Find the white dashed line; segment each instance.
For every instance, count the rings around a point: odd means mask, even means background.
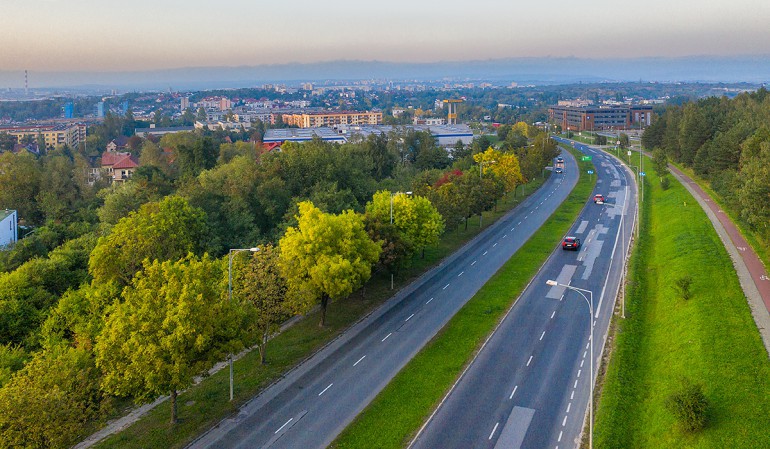
[[[496,241],[493,245],[493,247],[496,247],[498,243]]]
[[[406,318],[405,322],[410,320],[415,314],[414,313],[412,314],[407,318]]]
[[[475,259],[471,264],[471,266],[474,266],[477,262]]]
[[[529,366],[533,358],[533,356],[530,356],[530,357],[526,365],[527,366]]]
[[[573,388],[576,388],[578,383],[578,381],[576,378]]]
[[[519,386],[515,386],[513,390],[512,391],[512,392],[509,397],[509,400],[512,399],[518,387]]]
[[[520,226],[522,222],[520,222],[522,221],[518,222],[517,227],[519,224]]]
[[[487,255],[488,251],[485,251],[483,254],[484,256]]]
[[[386,337],[381,340],[383,342],[389,338],[392,334],[393,333],[389,333]]]
[[[506,233],[503,237],[503,238],[507,238],[507,234]]]
[[[317,395],[320,396],[325,393],[328,389],[332,387],[333,383],[331,384],[330,384],[322,391]]]
[[[543,338],[545,334],[545,331],[543,331],[539,340],[542,341]]]
[[[491,440],[493,437],[499,425],[499,421],[498,423],[496,423],[488,439],[489,440]]]
[[[464,273],[464,271],[460,272],[462,273],[459,273],[457,277],[459,277],[463,275]]]
[[[445,290],[450,284],[449,283],[445,285],[442,290]]]
[[[562,426],[564,427],[566,425],[566,421],[568,416],[566,414],[563,420]]]
[[[358,365],[366,356],[367,355],[365,355],[361,357],[358,361],[353,364],[354,367]]]
[[[568,403],[568,406],[566,410],[566,413],[569,413],[571,408],[571,403],[572,402]]]
[[[587,354],[587,349],[585,352],[584,350],[583,358],[585,358]]]
[[[430,303],[434,298],[433,297],[431,298],[425,303],[426,305]]]
[[[582,359],[581,361],[580,368],[582,368],[585,361],[585,359]]]
[[[573,390],[570,397],[570,400],[573,400],[574,398],[575,391]]]
[[[291,417],[288,421],[277,430],[273,433],[276,434],[279,432],[294,419],[292,418]]]
[[[514,231],[515,227],[514,227],[510,229],[511,232]]]
[[[555,314],[555,310],[552,312],[551,319],[554,318]]]
[[[580,378],[580,376],[582,372],[583,371],[579,369],[577,374],[577,378]]]
[[[562,436],[563,436],[563,432],[561,430],[559,435],[558,438],[558,440],[556,441],[561,442]]]

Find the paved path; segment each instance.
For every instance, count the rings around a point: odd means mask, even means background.
[[[736,226],[729,217],[709,195],[694,181],[676,167],[668,165],[674,175],[688,190],[699,203],[709,217],[732,259],[744,292],[748,299],[751,311],[764,343],[766,350],[770,355],[770,277],[766,268],[753,249],[744,238]]]

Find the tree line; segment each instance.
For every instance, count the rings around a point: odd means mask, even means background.
[[[110,185],[85,182],[86,155],[64,147],[37,158],[31,154],[0,154],[0,208],[15,208],[34,232],[8,251],[0,253],[0,446],[65,447],[76,441],[90,424],[104,418],[119,396],[146,403],[165,393],[173,398],[225,355],[255,345],[265,361],[265,343],[285,319],[320,306],[322,326],[326,308],[362,287],[375,271],[396,272],[437,242],[443,232],[467,225],[468,217],[494,207],[497,200],[540,172],[557,152],[553,142],[537,130],[520,123],[517,132],[527,137],[495,150],[483,139],[447,150],[440,147],[429,133],[403,129],[342,145],[315,140],[303,144],[286,143],[279,152],[263,153],[255,142],[218,140],[216,136],[193,133],[168,134],[158,141],[143,139],[135,145],[142,166],[128,182]],[[231,302],[228,265],[234,263]],[[255,249],[231,254],[232,248]]]
[[[657,149],[662,153],[657,159],[667,158],[692,169],[697,174],[710,182],[712,188],[724,201],[725,206],[733,210],[755,232],[760,236],[765,245],[770,241],[770,96],[764,87],[755,92],[742,94],[732,99],[724,97],[711,97],[677,106],[670,106],[645,132],[641,141],[646,148]]]

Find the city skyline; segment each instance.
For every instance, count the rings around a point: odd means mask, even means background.
[[[373,60],[399,62],[434,62],[526,57],[626,58],[651,57],[770,55],[769,4],[756,0],[736,0],[727,4],[704,3],[688,0],[675,3],[653,0],[638,6],[600,0],[521,5],[482,0],[471,3],[454,1],[442,3],[440,7],[394,0],[385,5],[362,5],[346,0],[329,4],[298,0],[290,4],[231,2],[215,5],[200,0],[162,3],[140,0],[129,2],[84,0],[77,2],[8,0],[0,20],[0,40],[5,44],[0,59],[0,71],[27,70],[40,71],[116,71],[315,62],[335,60]]]

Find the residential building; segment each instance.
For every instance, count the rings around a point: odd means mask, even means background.
[[[107,151],[102,155],[101,162],[101,172],[99,176],[94,176],[94,181],[104,177],[110,180],[110,182],[124,182],[130,178],[139,166],[138,160],[128,152],[121,152]],[[93,173],[89,173],[89,179]]]
[[[180,112],[185,112],[190,106],[190,102],[188,97],[182,97],[180,101]]]
[[[283,122],[291,126],[297,126],[301,128],[311,128],[340,125],[377,125],[382,123],[382,111],[364,112],[330,112],[319,112],[296,114],[284,114],[282,117]]]
[[[6,210],[0,210],[0,249],[8,247],[14,244],[18,239],[18,220],[17,211],[5,209]]]
[[[26,138],[30,137],[36,141],[40,137],[47,148],[55,148],[66,144],[72,148],[76,148],[80,143],[85,142],[87,131],[87,126],[83,123],[60,123],[58,124],[41,124],[6,127],[0,127],[0,132],[4,132],[16,137],[19,143]]]
[[[128,142],[128,137],[124,136],[119,136],[118,138],[111,141],[106,145],[106,150],[109,152],[119,152],[126,149]]]

